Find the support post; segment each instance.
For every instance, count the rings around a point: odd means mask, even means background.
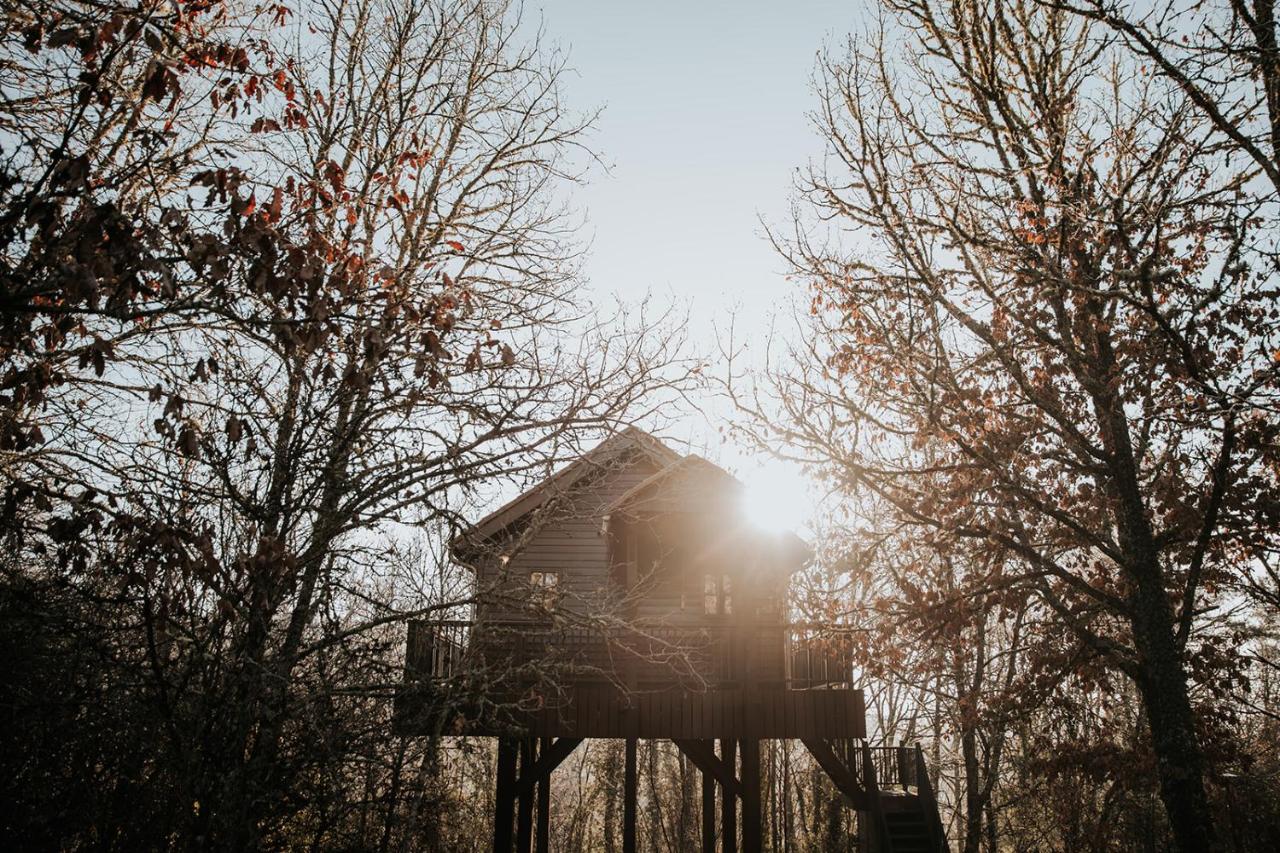
[[[495,791],[495,806],[493,840],[493,853],[511,853],[513,840],[512,829],[513,809],[515,804],[516,762],[519,743],[513,738],[499,738],[498,745]]]
[[[701,825],[702,853],[715,853],[716,829],[715,824],[716,814],[715,805],[716,781],[710,772],[703,771],[701,775],[702,779],[702,806]],[[714,753],[714,742],[708,740],[706,747],[708,751]]]
[[[737,853],[737,805],[735,795],[722,785],[721,801],[722,845],[722,853]],[[736,739],[721,739],[720,751],[722,761],[729,769],[730,775],[736,775]]]
[[[637,791],[638,787],[637,770],[637,738],[627,738],[625,753],[624,794],[623,853],[637,853],[637,843],[636,823],[637,819]]]
[[[761,784],[759,741],[755,739],[743,739],[741,743],[742,761],[741,775],[742,793],[742,823],[743,853],[762,853],[762,829]]]
[[[534,790],[530,787],[518,792],[516,853],[532,853],[532,827]],[[535,739],[525,738],[520,741],[520,770],[522,775],[530,772],[535,762]]]
[[[536,846],[537,853],[549,853],[549,830],[551,781],[552,769],[548,769],[545,774],[537,783]],[[539,749],[539,758],[546,756],[553,743],[552,738],[544,737],[541,741]]]

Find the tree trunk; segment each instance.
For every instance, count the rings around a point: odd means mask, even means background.
[[[700,842],[697,821],[695,815],[695,799],[699,802],[695,788],[696,779],[698,775],[692,768],[685,755],[681,752],[677,755],[681,798],[679,818],[678,836],[681,850],[695,850]]]
[[[964,830],[963,853],[980,853],[983,813],[981,795],[981,787],[976,734],[972,727],[966,727],[961,734],[961,745],[964,768],[965,789]]]
[[[781,849],[782,853],[790,853],[795,831],[794,813],[791,796],[793,780],[791,752],[788,742],[784,740],[779,743],[782,751],[782,782],[781,787],[783,832]],[[798,790],[797,795],[802,796],[803,792]]]
[[[660,853],[662,840],[666,837],[666,829],[663,824],[663,818],[661,808],[661,786],[659,776],[659,766],[658,743],[657,739],[648,739],[646,743],[645,755],[646,775],[648,780],[649,794],[647,813],[647,828],[646,839],[651,853]]]
[[[1152,748],[1156,758],[1161,795],[1178,848],[1182,853],[1195,853],[1216,849],[1212,821],[1204,784],[1204,761],[1196,730],[1184,666],[1178,651],[1171,610],[1156,568],[1154,584],[1148,579],[1141,580],[1132,601],[1133,609],[1132,628],[1141,668],[1138,684],[1149,722]]]
[[[839,850],[844,843],[843,832],[843,803],[839,794],[824,789],[825,835],[824,850]]]
[[[1146,507],[1128,423],[1122,401],[1112,392],[1111,380],[1116,372],[1116,360],[1109,334],[1096,331],[1096,380],[1093,400],[1104,445],[1111,457],[1111,477],[1119,545],[1125,558],[1123,568],[1133,586],[1128,602],[1137,662],[1136,681],[1147,711],[1162,797],[1180,853],[1196,853],[1215,849],[1213,828],[1204,785],[1204,764],[1187,687],[1187,676],[1177,638],[1160,555]]]

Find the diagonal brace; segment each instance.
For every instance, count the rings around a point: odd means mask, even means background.
[[[845,797],[849,799],[855,809],[866,809],[869,805],[869,799],[866,792],[854,773],[835,753],[825,740],[816,738],[803,738],[802,741],[810,753]]]
[[[518,779],[515,784],[516,795],[524,795],[532,791],[536,783],[546,777],[576,749],[583,739],[562,737],[555,740]]]
[[[734,797],[742,797],[742,785],[735,775],[734,770],[718,757],[707,742],[691,739],[673,739],[674,743],[694,764],[700,770],[712,776]]]

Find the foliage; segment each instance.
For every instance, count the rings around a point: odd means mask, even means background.
[[[85,794],[82,813],[63,828],[11,825],[15,839],[62,831],[63,846],[389,846],[401,793],[432,748],[389,740],[390,691],[398,677],[400,629],[408,616],[468,603],[438,559],[467,506],[539,474],[586,442],[652,410],[663,389],[685,381],[678,330],[655,336],[665,319],[632,311],[630,322],[599,315],[580,294],[573,218],[559,198],[591,158],[582,145],[591,118],[574,116],[558,100],[563,64],[504,2],[324,2],[264,7],[232,2],[153,3],[114,7],[60,0],[6,8],[0,233],[4,361],[5,583],[37,604],[50,596],[67,615],[14,646],[30,662],[82,637],[67,680],[47,699],[66,706],[46,722],[118,732],[54,781],[38,776],[63,759],[49,753],[14,778],[16,788],[57,798],[85,783],[70,771],[90,761],[105,790],[126,786],[119,802]],[[369,828],[369,805],[349,788],[353,777],[392,787],[380,834]],[[26,721],[41,715],[42,701],[26,696],[12,704]],[[93,653],[107,660],[97,672],[74,669]],[[149,817],[124,835],[132,811]],[[32,687],[52,676],[31,665]],[[114,685],[100,704],[96,678]]]
[[[1232,764],[1234,696],[1248,687],[1247,661],[1233,651],[1252,634],[1242,604],[1276,545],[1277,199],[1264,148],[1256,158],[1177,73],[1156,71],[1128,36],[1058,4],[886,2],[883,27],[819,63],[814,123],[828,145],[826,159],[801,176],[795,232],[773,238],[808,291],[801,332],[760,395],[729,384],[761,444],[788,447],[850,499],[855,560],[890,579],[887,630],[928,642],[907,678],[923,676],[930,691],[973,669],[987,624],[1023,620],[1008,649],[1020,658],[1012,687],[1030,709],[1062,694],[1119,697],[1136,687],[1152,770],[1180,847],[1205,850],[1214,832],[1206,781]],[[1267,102],[1257,77],[1234,86],[1229,63],[1247,62],[1201,31],[1181,55],[1198,57],[1197,80],[1218,79],[1212,94],[1257,148],[1267,137],[1253,106]],[[972,714],[997,732],[1009,723],[1000,702],[984,709],[953,688],[945,692],[961,733]],[[973,823],[980,802],[969,803],[968,849],[977,849]]]

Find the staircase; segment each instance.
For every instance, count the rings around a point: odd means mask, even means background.
[[[871,747],[864,742],[860,748],[857,763],[859,781],[866,792],[869,808],[865,814],[867,818],[863,850],[869,853],[949,853],[937,805],[920,747],[894,746]]]
[[[937,803],[920,746],[872,746],[864,740],[801,738],[808,751],[859,814],[859,853],[949,853]]]

